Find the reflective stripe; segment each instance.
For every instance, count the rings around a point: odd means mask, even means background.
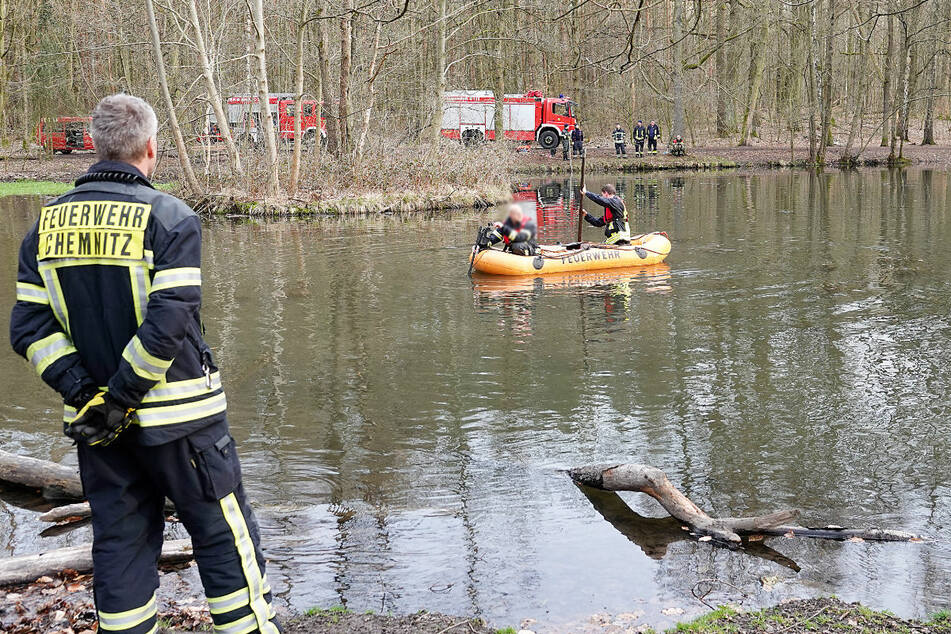
[[[21,282],[16,282],[16,299],[19,301],[24,301],[42,304],[49,304],[50,302],[48,293],[45,287],[37,285]]]
[[[138,326],[142,324],[146,316],[149,292],[149,285],[148,276],[145,267],[140,264],[129,268],[131,287],[136,318]]]
[[[207,417],[226,411],[226,398],[224,393],[220,392],[208,398],[184,404],[153,407],[141,408],[135,412],[135,420],[141,427],[152,427],[192,421]]]
[[[249,603],[249,590],[245,587],[229,594],[219,597],[209,597],[207,600],[209,604],[211,614],[223,614],[241,608]]]
[[[67,423],[71,423],[78,415],[77,409],[71,406],[64,404],[64,413],[63,420]]]
[[[211,388],[208,387],[208,379],[204,377],[179,381],[169,382],[162,381],[148,391],[141,403],[150,403],[191,398],[215,391],[222,387],[220,372],[215,372],[210,375]]]
[[[201,286],[201,272],[200,268],[194,267],[182,267],[158,271],[155,275],[152,282],[152,292],[169,289],[170,288],[186,286]]]
[[[54,362],[69,354],[78,352],[64,333],[58,332],[32,343],[27,349],[26,355],[40,376]]]
[[[153,594],[152,598],[143,606],[122,612],[112,613],[98,611],[100,630],[113,631],[120,631],[130,629],[156,616],[157,612],[155,595]]]
[[[139,339],[137,335],[132,338],[123,351],[122,358],[128,362],[136,374],[143,378],[157,381],[162,379],[174,360],[165,360],[153,355],[146,350]]]
[[[225,519],[232,531],[249,591],[250,606],[258,628],[262,634],[278,634],[279,630],[270,620],[269,602],[264,598],[266,582],[261,574],[255,554],[255,550],[242,512],[235,495],[232,493],[220,500]]]
[[[243,634],[258,631],[258,624],[254,614],[252,613],[229,623],[221,625],[214,624],[214,632],[224,634]],[[267,630],[276,632],[278,630]]]
[[[65,332],[70,333],[68,316],[68,312],[60,284],[56,272],[50,268],[41,268],[40,272],[49,295],[51,307],[56,318]]]
[[[153,251],[144,248],[143,254],[143,258],[145,263],[149,269],[154,268],[154,255]]]

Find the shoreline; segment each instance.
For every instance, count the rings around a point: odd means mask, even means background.
[[[580,172],[579,158],[564,162],[559,152],[554,158],[546,151],[534,149],[517,155],[511,163],[507,182],[477,183],[463,188],[443,186],[406,190],[340,192],[325,197],[302,190],[297,196],[258,200],[242,192],[225,190],[200,197],[184,196],[185,200],[202,213],[215,216],[280,217],[333,216],[431,212],[452,209],[482,209],[503,203],[510,199],[514,184],[521,179],[566,176]],[[708,145],[690,148],[686,157],[673,157],[662,153],[640,157],[617,158],[610,147],[591,145],[586,150],[586,172],[590,174],[632,174],[745,170],[816,169],[807,162],[808,148],[793,148],[762,144],[749,146]],[[53,196],[60,194],[97,159],[92,152],[66,155],[10,156],[0,157],[0,195],[30,195]],[[825,171],[833,169],[930,167],[951,169],[951,146],[905,145],[903,158],[898,164],[888,161],[888,148],[868,147],[859,160],[848,163],[839,162],[840,147],[830,147]],[[165,156],[156,175],[161,188],[177,193],[179,170],[173,158]]]

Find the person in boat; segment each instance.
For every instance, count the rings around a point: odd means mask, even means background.
[[[489,247],[504,241],[506,250],[517,255],[537,255],[538,247],[536,240],[537,227],[534,221],[525,219],[522,208],[518,204],[512,203],[507,210],[507,219],[503,222],[496,222],[489,234],[488,239]]]
[[[615,187],[610,184],[604,184],[601,189],[601,195],[594,194],[582,187],[580,192],[594,202],[604,208],[604,214],[600,217],[593,216],[582,210],[585,220],[590,224],[597,227],[605,227],[606,244],[613,244],[624,245],[630,243],[630,232],[626,207],[623,201],[617,194]]]

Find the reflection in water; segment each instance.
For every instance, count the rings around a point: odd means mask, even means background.
[[[951,547],[941,539],[925,544],[861,544],[775,539],[734,552],[649,531],[653,541],[630,541],[627,533],[670,523],[646,496],[623,496],[633,516],[612,526],[560,470],[579,463],[626,461],[660,465],[685,493],[716,515],[755,515],[778,508],[800,507],[805,523],[885,526],[940,536],[951,521],[948,360],[951,356],[947,297],[951,294],[951,179],[945,172],[808,172],[659,174],[620,178],[634,231],[666,230],[674,245],[662,268],[508,280],[466,277],[466,257],[477,227],[496,212],[298,222],[210,221],[204,234],[204,318],[223,373],[248,487],[257,503],[279,598],[295,609],[344,603],[353,608],[408,612],[420,609],[479,614],[502,626],[530,617],[558,625],[598,611],[644,610],[653,624],[663,625],[662,607],[701,608],[689,593],[698,579],[717,578],[739,588],[757,605],[791,595],[832,594],[918,617],[951,606]],[[76,457],[60,430],[55,398],[6,347],[0,353],[0,444],[6,449],[72,463]],[[573,241],[577,223],[577,184],[559,181],[518,193],[536,209],[544,242]],[[88,541],[88,527],[44,539],[36,512],[1,502],[0,545],[16,554]],[[5,331],[18,242],[36,213],[37,200],[0,200],[0,307]],[[777,588],[768,593],[757,580],[778,575]],[[599,240],[601,232],[586,227],[585,238]]]

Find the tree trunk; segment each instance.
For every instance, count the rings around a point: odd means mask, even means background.
[[[294,142],[291,167],[288,183],[288,194],[292,196],[296,194],[298,187],[303,140],[302,127],[304,84],[304,36],[307,23],[308,3],[304,2],[301,11],[301,19],[297,26],[295,69],[295,105],[294,128]],[[318,130],[317,135],[319,138],[319,113],[318,116]]]
[[[793,510],[778,511],[765,516],[732,518],[712,518],[671,483],[664,472],[655,467],[637,464],[601,464],[569,469],[568,474],[578,484],[609,491],[636,491],[644,493],[658,501],[671,516],[690,526],[696,534],[707,536],[722,542],[731,543],[741,543],[741,535],[768,535],[809,537],[831,539],[843,539],[856,538],[881,541],[911,541],[921,539],[917,535],[897,531],[878,529],[847,529],[840,527],[809,528],[783,524],[798,517],[799,511]]]
[[[435,0],[437,9],[436,48],[434,92],[432,103],[431,117],[427,137],[432,141],[436,141],[439,137],[442,123],[442,103],[447,84],[447,39],[448,35],[447,22],[447,0]],[[497,108],[500,95],[496,95]]]
[[[673,117],[671,129],[671,138],[685,135],[685,113],[683,73],[683,31],[684,11],[683,0],[673,0],[672,41],[672,67]]]
[[[937,77],[938,55],[936,52],[929,65],[929,80],[928,97],[926,98],[922,145],[936,145],[934,133],[934,113],[937,88]]]
[[[725,42],[726,36],[726,0],[720,0],[715,9],[715,24],[716,44],[717,48],[715,58],[717,84],[716,93],[716,135],[719,139],[728,137],[730,132],[729,128],[727,106],[727,86],[728,80],[727,76]]]
[[[48,461],[18,455],[0,450],[0,481],[34,489],[42,490],[44,497],[51,499],[60,499],[83,500],[84,496],[78,470]]]
[[[379,60],[380,40],[382,23],[377,22],[375,29],[373,51],[367,77],[367,99],[364,110],[363,115],[362,125],[356,150],[357,156],[362,156],[371,125],[372,113],[375,103],[376,90],[375,87],[375,82],[380,71],[380,64],[383,63]]]
[[[807,72],[807,83],[809,118],[809,141],[810,163],[816,164],[818,160],[816,137],[816,121],[818,73],[816,54],[817,42],[817,32],[816,3],[814,2],[803,8],[808,14],[809,31],[808,35],[807,58],[808,65]]]
[[[833,43],[835,32],[835,8],[836,0],[826,0],[826,25],[827,31],[825,41],[825,48],[822,72],[822,87],[820,139],[818,144],[816,164],[821,165],[825,164],[826,149],[830,143],[831,132],[832,88],[832,68],[834,48]]]
[[[207,93],[218,124],[219,132],[223,139],[232,164],[232,169],[235,174],[242,175],[243,169],[239,152],[233,139],[229,120],[222,106],[222,102],[214,76],[214,70],[211,65],[204,39],[203,29],[200,23],[196,0],[189,0],[189,14],[195,37],[195,43]]]
[[[0,587],[4,586],[31,583],[40,577],[57,574],[68,569],[81,573],[89,572],[93,569],[92,544],[57,549],[34,555],[26,555],[0,560]],[[193,556],[192,544],[190,539],[164,541],[159,559],[160,564],[180,563],[191,560]]]
[[[318,32],[317,39],[320,84],[321,88],[321,106],[326,118],[327,148],[329,153],[336,154],[339,147],[339,137],[337,133],[339,126],[334,114],[332,106],[333,102],[331,87],[329,61],[329,42],[324,20],[317,20],[317,27]],[[325,11],[325,5],[321,6],[321,12]]]
[[[180,164],[183,172],[186,189],[194,196],[200,195],[201,188],[193,171],[188,152],[181,130],[169,88],[161,46],[161,42],[154,11],[153,0],[146,0],[146,4],[153,50],[160,89],[168,111],[169,123],[177,150]]]
[[[852,115],[848,138],[842,153],[842,160],[848,163],[852,163],[858,158],[858,154],[853,155],[853,148],[855,143],[861,140],[861,129],[865,114],[868,85],[866,68],[869,58],[868,43],[861,30],[862,26],[867,20],[867,12],[865,6],[860,3],[853,7],[853,29],[857,29],[854,36],[849,36],[858,48],[852,50],[850,66],[855,83],[851,91],[847,91],[851,96],[851,103]]]
[[[254,0],[250,4],[255,38],[254,55],[257,63],[254,68],[264,140],[269,163],[268,168],[267,193],[272,196],[277,195],[279,188],[277,142],[275,129],[270,107],[266,52],[266,36],[264,16],[263,0]]]
[[[496,43],[495,50],[496,56],[494,68],[495,109],[494,114],[494,133],[496,141],[504,141],[504,110],[505,74],[504,45],[506,30],[506,5],[505,0],[498,0],[497,22],[495,28]],[[574,55],[576,51],[572,49],[570,54]],[[569,30],[572,29],[569,22]]]
[[[351,69],[353,4],[353,0],[347,0],[345,7],[345,14],[340,20],[340,60],[338,116],[339,150],[342,156],[350,153],[351,145],[349,136],[350,120],[349,102],[350,98],[349,89]]]
[[[887,19],[887,40],[883,69],[882,100],[882,130],[881,147],[889,146],[892,127],[893,116],[891,98],[891,77],[894,61],[895,17],[891,13]]]
[[[738,145],[743,146],[748,145],[753,129],[753,123],[761,90],[765,66],[765,52],[769,29],[767,19],[763,18],[761,24],[758,29],[759,33],[756,43],[753,47],[754,53],[751,63],[752,67],[750,81],[742,123],[740,140]]]

